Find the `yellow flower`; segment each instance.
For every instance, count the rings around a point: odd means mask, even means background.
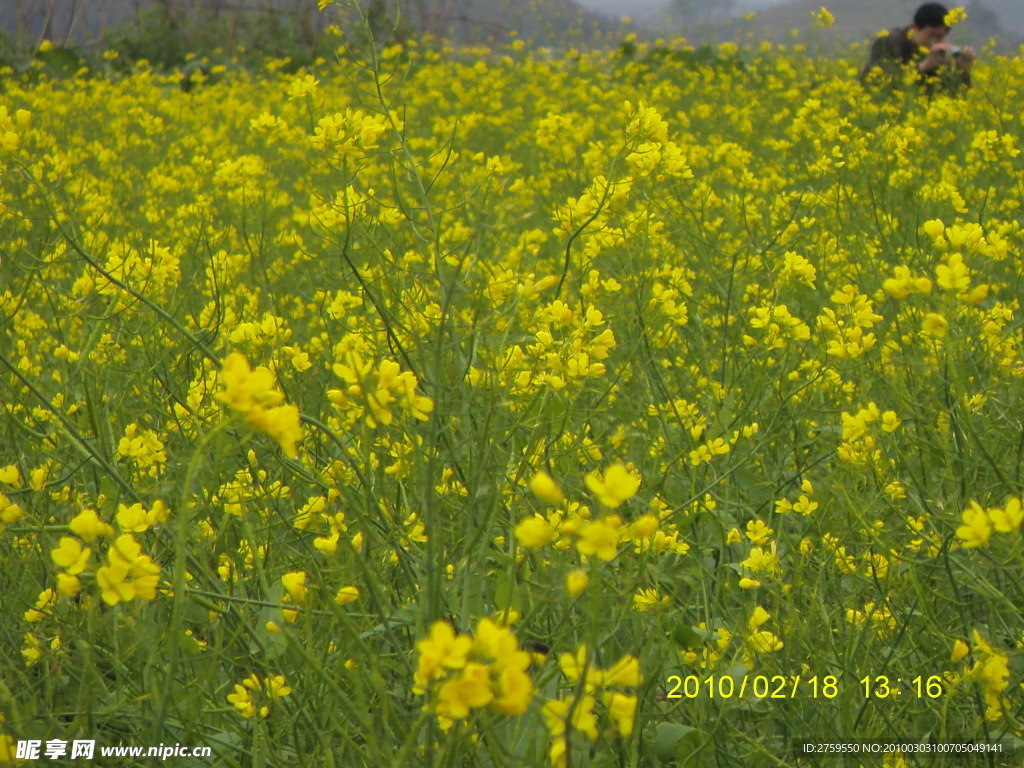
[[[236,683],[233,687],[233,692],[227,695],[227,701],[232,704],[241,716],[245,718],[255,718],[256,712],[251,693],[246,688]]]
[[[654,514],[649,513],[642,515],[631,523],[628,528],[628,534],[631,539],[636,542],[645,542],[651,538],[657,531],[659,526],[658,519]]]
[[[748,628],[752,631],[757,629],[768,621],[772,617],[765,609],[757,605],[748,620]]]
[[[119,529],[125,533],[137,533],[146,531],[150,525],[147,512],[140,503],[136,503],[129,506],[120,503],[119,509],[115,516]]]
[[[969,548],[975,548],[987,545],[993,529],[985,512],[976,502],[972,501],[962,514],[963,524],[956,529],[956,536],[963,542],[963,546]]]
[[[354,586],[344,586],[339,589],[334,598],[335,602],[340,605],[344,605],[357,601],[360,595],[359,589]]]
[[[4,734],[0,734],[0,764],[10,764],[14,763],[16,753],[16,749],[14,741],[11,736]]]
[[[758,631],[751,634],[748,638],[748,643],[753,650],[758,653],[769,653],[779,651],[783,646],[783,642],[771,632],[767,631]]]
[[[621,523],[620,519],[615,515],[611,515],[598,521],[586,524],[580,529],[576,546],[580,553],[587,556],[596,555],[600,560],[609,561],[615,558],[618,552],[619,534]]]
[[[551,541],[556,535],[555,528],[544,518],[536,514],[520,521],[515,528],[515,535],[521,546],[527,549],[534,549],[543,546]]]
[[[110,605],[129,601],[136,598],[150,600],[154,598],[159,577],[160,569],[148,556],[141,554],[141,547],[130,534],[124,534],[116,539],[107,552],[108,565],[98,568],[96,575],[96,581],[101,591],[101,599]]]
[[[882,429],[886,432],[894,432],[900,426],[900,421],[895,412],[891,410],[886,410],[881,415]]]
[[[605,470],[603,474],[597,471],[589,473],[585,478],[585,482],[588,488],[598,499],[601,504],[609,508],[616,508],[635,494],[640,486],[640,478],[631,470],[620,464],[615,464]]]
[[[31,666],[39,661],[42,655],[42,651],[39,645],[38,639],[31,633],[25,633],[23,639],[25,646],[21,652],[27,666]]]
[[[744,568],[754,573],[764,572],[769,574],[773,573],[778,569],[777,546],[775,542],[768,547],[753,546],[747,558],[740,563]]]
[[[948,321],[941,314],[933,313],[927,313],[921,324],[921,331],[927,335],[939,338],[946,337],[948,330]]]
[[[759,545],[765,543],[774,531],[770,528],[761,520],[751,520],[746,527],[746,535],[753,543]]]
[[[615,664],[600,675],[601,685],[606,687],[614,686],[637,687],[641,681],[639,662],[635,656],[629,655],[623,655]]]
[[[58,548],[51,550],[51,558],[55,564],[62,568],[70,575],[77,575],[84,571],[91,553],[91,549],[82,547],[76,539],[69,537],[61,537]]]
[[[964,263],[961,253],[952,253],[947,258],[946,264],[940,264],[936,269],[936,276],[938,284],[944,289],[961,293],[966,291],[970,284],[969,270]]]
[[[289,597],[296,603],[303,603],[307,595],[307,589],[305,585],[307,574],[303,571],[285,573],[281,578],[281,582]]]
[[[833,15],[823,6],[816,11],[811,11],[809,15],[816,26],[823,28],[831,27],[835,20]]]
[[[232,409],[246,413],[258,406],[275,406],[283,400],[283,394],[276,390],[273,374],[266,367],[259,367],[254,370],[250,369],[249,365],[244,356],[238,353],[231,353],[225,358],[219,377],[224,387],[223,391],[216,393],[215,397]]]
[[[950,658],[951,662],[955,663],[963,659],[969,652],[969,648],[965,642],[959,639],[954,642],[952,653]]]
[[[965,675],[966,679],[973,680],[981,684],[982,692],[982,697],[986,704],[986,719],[991,720],[997,719],[1000,715],[1002,710],[1002,693],[1008,686],[1009,671],[1008,666],[1008,657],[1001,653],[995,652],[987,643],[983,643],[976,651],[982,656]]]
[[[633,729],[637,702],[636,697],[619,692],[605,692],[602,697],[609,717],[619,736],[623,738],[629,736]]]
[[[929,237],[934,241],[936,241],[943,237],[945,229],[943,222],[938,219],[934,219],[925,222],[922,226],[922,228]]]
[[[573,728],[585,734],[592,741],[597,740],[597,719],[593,712],[595,700],[592,695],[587,694],[578,698],[560,699],[550,700],[544,704],[542,711],[548,731],[554,737],[560,737],[566,732],[567,717]],[[572,711],[570,716],[570,707]]]
[[[567,574],[566,579],[566,589],[568,594],[574,598],[581,594],[589,582],[589,578],[586,572],[581,569],[574,569]]]
[[[253,408],[248,414],[247,423],[254,428],[265,432],[277,442],[285,455],[292,459],[297,457],[296,443],[302,439],[302,430],[300,424],[299,411],[295,405],[284,405],[264,410],[260,408]]]
[[[565,737],[560,737],[552,740],[549,752],[549,762],[556,768],[565,768],[566,764],[566,759],[567,743]]]
[[[552,478],[546,472],[538,471],[529,482],[530,490],[541,500],[553,506],[559,504],[563,501],[564,497],[561,490]]]
[[[16,488],[21,488],[21,481],[20,472],[17,466],[13,465],[8,465],[0,470],[0,483]]]
[[[584,676],[584,689],[589,692],[593,690],[600,683],[601,671],[589,663],[587,659],[587,648],[585,644],[581,644],[577,649],[575,654],[566,653],[558,655],[558,666],[569,682],[575,685],[579,681],[581,676]]]
[[[303,98],[313,93],[319,84],[319,81],[309,74],[300,75],[296,74],[287,89],[287,95],[290,100],[295,100]]]
[[[51,589],[46,589],[39,594],[36,602],[34,608],[27,610],[23,616],[23,620],[28,623],[35,623],[41,621],[47,614],[57,600],[57,594],[55,590]]]
[[[507,667],[500,672],[497,681],[498,694],[491,703],[492,708],[503,714],[516,716],[523,714],[528,707],[534,692],[533,684],[529,676],[522,670],[512,667]]]
[[[272,699],[277,698],[281,698],[290,695],[292,689],[287,686],[283,674],[278,676],[270,677],[265,680],[264,687],[267,697]]]
[[[500,671],[510,667],[524,671],[529,665],[531,660],[528,652],[519,650],[517,640],[510,628],[489,618],[483,618],[477,623],[474,642],[474,647],[478,653],[492,660],[492,666],[495,671]]]
[[[642,612],[647,611],[660,602],[668,604],[668,596],[660,598],[656,589],[651,588],[642,589],[633,595],[633,606],[635,610]]]
[[[424,693],[428,683],[447,669],[456,669],[464,667],[467,662],[467,656],[473,645],[473,640],[469,637],[462,635],[457,636],[447,623],[439,621],[431,626],[428,637],[417,642],[418,658],[414,681],[413,691],[418,694]]]
[[[463,719],[468,716],[470,709],[484,707],[493,699],[488,666],[477,662],[468,662],[458,677],[443,683],[439,691],[436,711],[438,715],[455,720]]]
[[[967,14],[964,8],[959,6],[948,10],[944,17],[944,26],[951,27],[967,19]]]
[[[1001,533],[1012,533],[1018,530],[1024,520],[1024,508],[1022,508],[1021,499],[1017,497],[1011,497],[1003,508],[993,508],[987,510],[988,517],[994,529]]]
[[[65,595],[73,597],[80,591],[81,585],[80,579],[76,575],[72,575],[65,572],[59,572],[56,577],[57,583],[57,591]]]
[[[16,522],[21,519],[22,512],[19,506],[11,502],[4,494],[0,493],[0,532],[3,532],[5,526]]]

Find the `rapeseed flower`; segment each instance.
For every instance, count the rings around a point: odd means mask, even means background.
[[[1019,530],[1024,519],[1024,507],[1022,507],[1021,499],[1017,497],[1010,497],[1003,507],[996,507],[987,509],[987,514],[994,530],[1000,533],[1014,533]]]
[[[265,432],[277,441],[285,455],[293,458],[297,455],[296,444],[302,437],[298,408],[292,405],[279,405],[285,397],[277,388],[273,374],[264,367],[250,368],[244,356],[238,353],[230,353],[225,360],[220,373],[220,379],[224,389],[216,394],[216,398],[230,408],[246,415],[247,423],[254,428]]]
[[[91,554],[91,548],[83,548],[76,539],[69,537],[62,537],[59,544],[58,548],[51,550],[51,559],[69,575],[81,574],[85,569]]]
[[[436,711],[439,716],[456,720],[467,718],[471,709],[484,707],[492,701],[493,695],[490,680],[490,673],[487,665],[475,662],[468,662],[457,677],[449,680],[440,686]]]
[[[992,533],[992,527],[988,516],[983,508],[973,501],[962,512],[962,523],[956,530],[956,537],[962,541],[964,547],[973,548],[987,546]]]
[[[108,564],[99,568],[96,573],[96,582],[100,589],[100,595],[103,601],[110,605],[115,605],[120,602],[128,602],[134,599],[151,600],[155,597],[160,572],[160,568],[148,556],[141,553],[141,546],[129,533],[118,537],[110,546],[107,552]]]
[[[520,521],[515,528],[515,536],[521,546],[527,549],[534,549],[545,545],[553,540],[556,536],[557,532],[547,519],[535,514]]]
[[[585,479],[586,486],[597,498],[602,505],[614,509],[635,495],[640,485],[640,478],[632,469],[620,464],[616,464],[607,468],[604,472],[594,471],[588,474]]]
[[[529,482],[530,489],[541,501],[554,506],[560,504],[564,499],[562,492],[553,479],[546,473],[542,471],[538,471]]]
[[[576,547],[580,554],[587,556],[594,555],[604,561],[609,561],[615,558],[618,552],[618,546],[620,537],[621,521],[617,515],[610,515],[597,521],[584,524],[578,532]]]
[[[69,529],[85,541],[91,543],[101,536],[111,537],[115,534],[112,526],[100,520],[95,510],[91,509],[84,509],[69,522]]]
[[[574,569],[566,575],[566,590],[570,597],[578,597],[583,591],[589,583],[589,578],[586,572],[581,569]]]

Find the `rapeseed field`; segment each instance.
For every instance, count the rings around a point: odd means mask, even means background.
[[[100,757],[100,746],[208,746],[212,755],[176,764],[232,766],[575,766],[1022,765],[1024,609],[1021,487],[1024,456],[1024,359],[1021,344],[1024,58],[983,54],[967,92],[867,91],[856,80],[864,47],[837,58],[767,45],[745,51],[727,44],[700,58],[680,43],[602,51],[531,51],[522,45],[461,50],[428,41],[371,47],[339,29],[337,58],[297,70],[275,59],[258,72],[224,65],[167,75],[143,63],[55,78],[38,69],[0,74],[0,589],[0,763],[17,761],[34,740],[42,764],[90,764],[60,745],[95,741],[94,764],[161,764]],[[820,755],[803,744],[868,742],[883,744],[874,752]],[[908,743],[949,749],[921,757]],[[970,741],[990,751],[954,754]]]

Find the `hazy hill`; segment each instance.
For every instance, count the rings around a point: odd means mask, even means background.
[[[627,29],[617,18],[587,10],[572,0],[396,0],[360,0],[366,10],[376,5],[394,18],[396,5],[400,7],[399,16],[418,32],[426,32],[465,43],[508,40],[514,35],[539,45],[563,47],[577,45],[590,45],[605,39],[618,41]],[[205,12],[221,19],[245,15],[265,17],[269,15],[285,19],[285,27],[315,28],[325,23],[313,0],[86,0],[0,0],[0,37],[22,49],[30,49],[44,37],[58,44],[80,44],[98,39],[103,32],[119,25],[132,24],[149,9],[166,8],[176,15],[196,16]]]
[[[496,41],[501,42],[517,37],[537,45],[560,47],[588,45],[603,41],[616,42],[633,27],[607,15],[587,10],[572,0],[413,0],[405,3],[406,18],[416,29],[462,42]]]

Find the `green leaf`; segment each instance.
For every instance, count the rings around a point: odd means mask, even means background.
[[[707,740],[704,733],[698,729],[678,723],[663,722],[658,724],[652,746],[657,758],[663,762],[680,761],[682,765],[696,764],[691,762],[699,753]]]
[[[684,625],[677,625],[671,634],[672,638],[679,647],[686,649],[697,649],[702,647],[704,640],[707,636],[707,633],[690,626]]]

